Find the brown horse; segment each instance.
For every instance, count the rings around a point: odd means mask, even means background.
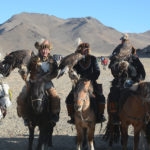
[[[77,131],[77,150],[89,148],[90,150],[94,150],[94,141],[95,123],[95,114],[92,108],[91,109],[90,96],[91,91],[92,93],[92,88],[91,81],[90,81],[86,79],[79,79],[75,87],[74,93],[74,97],[75,117],[75,124]]]
[[[121,140],[122,148],[123,150],[127,150],[128,130],[129,125],[132,125],[134,129],[134,150],[138,150],[139,144],[139,136],[141,131],[145,131],[147,142],[150,143],[150,138],[149,134],[150,128],[149,121],[150,115],[149,117],[150,107],[150,82],[141,82],[141,83],[133,85],[130,89],[127,89],[122,92],[120,97],[119,104],[120,109],[119,113],[120,121],[120,125],[113,125],[111,122],[111,116],[109,119],[107,126],[107,132],[106,130],[107,135],[107,137],[105,133],[105,137],[108,141],[109,138],[109,143],[111,147],[112,144],[114,140],[118,141],[120,133],[121,133]]]

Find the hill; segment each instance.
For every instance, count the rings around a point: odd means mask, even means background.
[[[122,33],[118,31],[113,28],[105,26],[100,22],[94,18],[90,17],[80,18],[74,18],[64,19],[58,18],[54,16],[50,16],[45,14],[31,13],[22,13],[13,16],[7,21],[0,25],[0,51],[4,54],[15,50],[22,49],[30,49],[35,51],[34,44],[38,39],[42,38],[46,38],[51,40],[53,44],[54,49],[53,53],[57,53],[65,55],[74,51],[77,45],[75,43],[76,39],[80,36],[83,41],[90,43],[92,51],[92,53],[97,54],[110,54],[116,45],[120,42],[120,38]],[[145,47],[149,44],[150,38],[150,31],[139,34],[129,34],[129,37],[133,43],[136,48],[141,48]]]

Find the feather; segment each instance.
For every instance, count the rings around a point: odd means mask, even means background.
[[[80,37],[76,39],[77,46],[79,46],[82,42],[81,38]]]

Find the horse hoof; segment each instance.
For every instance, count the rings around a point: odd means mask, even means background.
[[[54,150],[54,148],[52,147],[48,147],[48,149],[46,150]]]

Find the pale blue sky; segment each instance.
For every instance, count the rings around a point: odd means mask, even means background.
[[[150,30],[150,0],[123,0],[125,1],[119,0],[39,0],[7,0],[5,1],[1,1],[0,4],[0,24],[4,23],[5,21],[14,15],[23,12],[27,12],[40,13],[44,14],[53,15],[57,17],[65,19],[70,18],[75,18],[91,16],[97,19],[102,23],[107,26],[113,27],[114,28],[121,32],[134,32],[139,33],[144,32],[148,30]]]

